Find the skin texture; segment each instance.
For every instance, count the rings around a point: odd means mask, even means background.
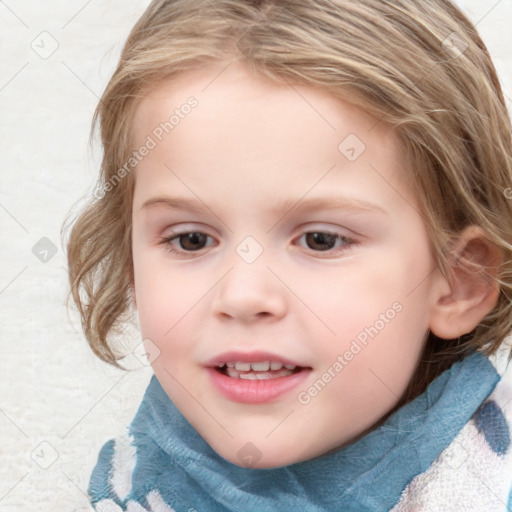
[[[391,129],[360,110],[318,89],[270,83],[251,74],[234,62],[220,73],[221,68],[192,71],[159,85],[139,105],[133,125],[135,146],[139,148],[172,111],[194,96],[199,103],[144,157],[137,167],[133,214],[133,252],[135,297],[142,335],[150,353],[160,353],[151,366],[166,392],[197,431],[223,458],[242,466],[241,453],[250,441],[256,448],[251,467],[276,467],[320,456],[346,444],[370,428],[395,406],[414,373],[432,319],[439,323],[439,299],[448,295],[450,288],[435,265],[423,219],[405,177],[408,170],[399,141]],[[244,353],[256,350],[268,351],[312,369],[301,385],[266,404],[244,404],[227,399],[212,386],[204,363],[220,354],[232,350]],[[177,234],[196,231],[208,235],[202,248],[187,252]],[[201,213],[153,201],[170,197],[194,200],[206,210]],[[306,233],[336,233],[334,247],[326,251]],[[344,201],[334,210],[316,206],[300,211],[309,200],[329,198]],[[373,325],[372,335],[357,350],[352,343]],[[263,252],[250,264],[236,251],[240,246],[249,253]],[[366,146],[358,157],[362,147],[350,139],[338,147],[352,133]],[[326,384],[319,392],[308,391],[320,379]],[[275,211],[287,199],[289,206]],[[342,371],[335,363],[343,358]],[[375,205],[361,207],[361,200]]]

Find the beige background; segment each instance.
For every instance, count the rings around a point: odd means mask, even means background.
[[[121,372],[109,367],[93,357],[84,339],[76,315],[69,318],[65,306],[66,290],[66,259],[61,243],[61,226],[82,196],[90,191],[98,168],[98,147],[93,152],[87,145],[91,117],[98,99],[112,71],[127,33],[147,4],[149,0],[96,0],[66,1],[9,0],[0,3],[0,155],[2,163],[0,175],[0,223],[2,235],[0,277],[0,436],[0,511],[84,512],[89,510],[85,494],[90,473],[101,445],[130,422],[152,372],[132,357],[130,363],[135,371]],[[512,94],[512,0],[459,0],[460,4],[476,23],[495,60],[510,106]],[[134,347],[140,342],[134,333],[127,341]]]

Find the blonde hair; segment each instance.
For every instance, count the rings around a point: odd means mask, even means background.
[[[381,121],[393,125],[406,150],[410,165],[410,179],[418,198],[438,263],[446,276],[450,271],[450,253],[455,236],[467,225],[480,226],[504,256],[498,279],[500,293],[497,305],[474,331],[457,340],[438,340],[431,333],[408,397],[416,396],[436,376],[457,359],[475,349],[488,354],[494,352],[511,328],[512,246],[512,166],[511,127],[501,89],[490,56],[471,22],[448,0],[293,0],[274,1],[254,0],[154,0],[129,34],[117,67],[97,107],[92,125],[100,124],[104,153],[99,184],[108,191],[88,205],[75,222],[68,245],[71,293],[81,315],[84,331],[94,353],[115,366],[120,357],[107,341],[130,308],[133,274],[131,250],[131,213],[134,177],[131,172],[119,180],[119,172],[133,151],[130,128],[132,116],[145,93],[161,81],[209,63],[239,59],[253,72],[280,83],[291,82],[320,88],[357,105]]]

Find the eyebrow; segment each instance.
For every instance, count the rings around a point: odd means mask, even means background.
[[[385,214],[389,213],[382,206],[364,199],[344,197],[325,197],[327,198],[297,199],[287,199],[270,208],[270,212],[274,215],[285,215],[293,210],[297,212],[306,212],[316,210],[334,210],[339,209],[348,210],[358,213],[380,212]],[[143,203],[141,209],[156,207],[162,207],[177,210],[184,210],[199,214],[213,211],[213,210],[200,200],[166,196],[164,197],[156,197],[149,199]]]
[[[281,202],[270,210],[274,214],[284,214],[293,210],[299,212],[317,210],[335,210],[340,209],[363,213],[377,211],[383,213],[388,213],[383,207],[368,200],[358,198],[342,197],[336,197],[315,198],[307,199],[302,198],[296,199],[287,199]]]
[[[300,212],[316,210],[338,210],[342,209],[360,213],[377,212],[388,214],[388,212],[381,206],[365,199],[360,199],[345,197],[324,197],[326,198],[303,199],[304,198],[292,199],[286,199],[270,209],[270,212],[274,215],[282,215],[292,211]],[[162,207],[174,210],[184,210],[194,213],[205,213],[208,211],[212,212],[212,209],[200,200],[177,197],[163,196],[165,197],[154,197],[144,202],[141,209],[153,207]]]

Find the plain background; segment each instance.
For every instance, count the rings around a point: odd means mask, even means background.
[[[95,106],[115,66],[123,43],[131,28],[150,0],[75,0],[8,0],[0,3],[0,155],[1,161],[0,224],[2,233],[0,283],[0,465],[0,511],[86,512],[90,510],[85,495],[90,474],[101,445],[129,423],[138,405],[152,372],[132,357],[130,372],[122,372],[108,366],[93,356],[81,332],[78,318],[66,310],[67,264],[61,241],[61,228],[66,218],[73,214],[85,195],[91,192],[97,174],[100,150],[88,147],[90,123]],[[459,4],[476,24],[493,57],[503,84],[509,107],[512,103],[512,0],[459,0]],[[141,342],[134,331],[126,340],[131,349]]]

